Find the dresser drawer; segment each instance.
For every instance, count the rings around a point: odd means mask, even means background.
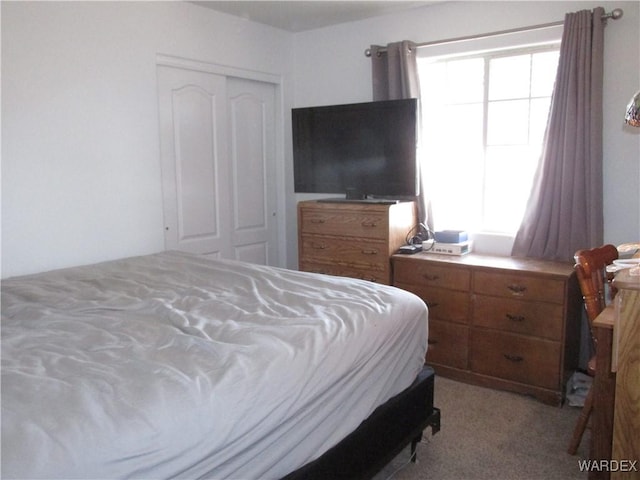
[[[389,262],[389,257],[388,246],[385,242],[375,242],[370,240],[364,241],[355,241],[343,238],[308,235],[302,235],[302,240],[299,246],[302,257],[308,259],[326,260],[351,264],[359,264],[382,270],[386,269]]]
[[[513,334],[475,329],[471,333],[470,349],[469,358],[471,370],[477,373],[501,378],[539,387],[556,390],[562,388],[559,377],[561,352],[560,343]]]
[[[549,339],[558,341],[562,339],[564,309],[562,305],[547,303],[524,301],[480,295],[476,295],[474,299],[472,321],[473,325]]]
[[[494,272],[478,271],[474,273],[473,285],[473,289],[475,293],[501,297],[522,299],[563,304],[565,295],[564,281],[547,278],[500,272]]]
[[[336,235],[343,236],[385,240],[388,238],[388,232],[389,228],[387,215],[378,212],[334,210],[316,209],[312,209],[300,208],[300,224],[301,234],[312,233],[326,235]]]
[[[467,292],[455,291],[412,284],[397,283],[396,281],[395,286],[411,292],[417,295],[423,299],[429,308],[429,318],[464,324],[468,324],[469,320],[470,306],[469,294]]]
[[[466,369],[468,366],[468,335],[469,329],[462,325],[439,321],[429,317],[429,333],[428,348],[426,356],[426,362],[430,364],[439,364],[461,369]]]
[[[300,270],[309,272],[348,277],[370,281],[390,285],[390,270],[379,270],[363,268],[358,268],[353,266],[316,262],[303,259],[300,263]]]
[[[468,269],[443,266],[434,263],[403,261],[399,258],[394,264],[394,278],[397,283],[444,288],[461,291],[469,291],[471,279],[471,274]]]

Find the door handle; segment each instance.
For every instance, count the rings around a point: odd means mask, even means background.
[[[440,278],[438,277],[440,276],[436,275],[423,274],[423,278],[427,280],[428,281],[436,281]]]
[[[527,287],[521,285],[513,284],[506,287],[515,295],[522,295],[527,289]]]
[[[521,356],[517,355],[503,354],[504,357],[508,360],[512,362],[517,363],[521,362],[525,359]]]

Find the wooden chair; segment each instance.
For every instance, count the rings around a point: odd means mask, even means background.
[[[575,253],[575,269],[578,281],[583,297],[593,344],[594,353],[597,346],[593,337],[592,326],[593,322],[615,295],[615,291],[610,282],[613,275],[606,272],[606,267],[618,258],[618,249],[614,246],[609,244],[589,250],[580,250]],[[593,388],[590,388],[581,413],[574,430],[568,450],[569,454],[574,455],[580,443],[593,408]],[[597,367],[594,354],[588,362],[587,374],[594,376]]]

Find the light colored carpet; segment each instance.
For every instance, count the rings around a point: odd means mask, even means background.
[[[409,457],[409,448],[404,451],[380,473],[374,479],[383,480],[390,478],[395,480],[450,479],[460,480],[471,479],[511,480],[518,479],[587,479],[587,474],[580,471],[578,460],[587,458],[589,446],[589,429],[584,435],[577,455],[569,456],[566,451],[580,408],[566,406],[560,407],[549,406],[526,396],[469,385],[440,377],[435,378],[435,406],[441,409],[441,431],[432,437],[430,429],[426,430],[422,442],[417,449],[417,462],[407,464]]]

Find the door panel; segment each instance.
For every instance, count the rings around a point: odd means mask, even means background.
[[[230,239],[227,233],[230,216],[226,200],[229,196],[229,166],[226,158],[227,144],[224,132],[226,113],[226,77],[206,73],[160,66],[158,73],[161,152],[165,225],[165,248],[197,253],[214,254],[223,258],[231,255]]]
[[[178,241],[186,241],[206,237],[219,237],[220,227],[216,210],[218,194],[216,174],[216,165],[219,159],[216,153],[215,136],[212,128],[215,109],[215,97],[211,97],[207,91],[199,87],[188,86],[174,91],[173,98],[174,136],[175,141],[177,202],[179,226]]]
[[[272,84],[235,78],[231,78],[228,83],[230,135],[229,139],[233,170],[233,181],[232,185],[234,201],[232,242],[236,259],[257,263],[273,265],[277,263],[276,195],[275,166],[275,89]]]
[[[235,258],[239,260],[251,263],[257,264],[266,265],[267,252],[265,243],[252,243],[252,244],[236,246],[235,249]]]
[[[236,232],[258,228],[265,228],[267,223],[265,207],[266,187],[265,183],[266,169],[265,161],[266,157],[265,146],[263,138],[263,116],[264,106],[257,98],[245,95],[230,100],[231,111],[231,144],[234,169],[234,182],[235,204],[234,227]]]

